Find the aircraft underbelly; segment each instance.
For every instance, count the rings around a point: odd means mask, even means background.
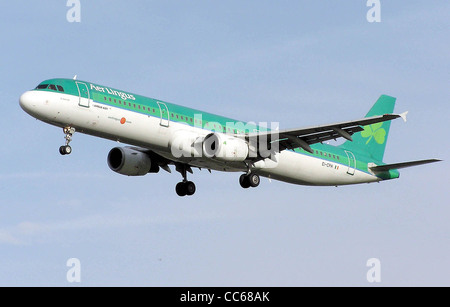
[[[327,186],[344,185],[380,181],[377,177],[356,169],[353,175],[348,174],[348,166],[337,163],[333,163],[327,162],[322,159],[317,158],[291,151],[284,151],[279,154],[276,164],[271,161],[267,163],[266,167],[262,168],[256,172],[261,175],[273,179],[295,184],[306,185]]]

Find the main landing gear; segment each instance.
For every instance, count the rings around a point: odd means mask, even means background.
[[[64,127],[63,130],[65,137],[66,142],[65,146],[61,146],[59,149],[60,154],[63,155],[68,155],[72,153],[72,149],[69,145],[72,139],[72,137],[76,130],[72,127]]]
[[[177,195],[182,197],[188,195],[186,196],[190,196],[194,194],[196,190],[196,187],[194,183],[190,181],[186,181],[182,180],[184,181],[178,183],[176,186],[176,191]]]
[[[242,174],[239,179],[239,184],[240,182],[241,187],[246,189],[250,187],[255,187],[259,186],[260,182],[260,178],[259,175],[251,173],[249,174]]]
[[[190,196],[194,194],[196,190],[196,186],[195,185],[192,181],[188,181],[187,178],[187,171],[191,172],[192,174],[192,171],[188,165],[183,164],[181,165],[177,165],[176,168],[177,171],[180,172],[183,177],[183,181],[178,183],[175,188],[177,195],[182,197],[185,196]]]

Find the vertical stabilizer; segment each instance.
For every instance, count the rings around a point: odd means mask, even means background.
[[[339,147],[357,153],[363,153],[371,157],[377,161],[383,161],[384,154],[388,137],[391,121],[384,121],[386,122],[377,123],[363,127],[363,131],[356,133],[352,136],[353,141],[347,141]],[[395,106],[396,98],[385,95],[382,95],[377,101],[366,115],[366,117],[376,116],[393,113],[394,108]]]

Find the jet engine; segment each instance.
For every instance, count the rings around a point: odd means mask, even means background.
[[[152,165],[152,162],[150,158],[147,154],[133,149],[128,147],[120,148],[122,147],[116,147],[111,150],[108,155],[107,159],[108,165],[113,171],[123,175],[132,176],[143,176],[150,172],[156,172],[155,167],[159,170],[159,165]]]
[[[211,133],[205,137],[202,145],[204,154],[207,158],[211,158],[226,162],[241,162],[247,159],[249,154],[249,146],[245,140],[239,138],[218,133]]]

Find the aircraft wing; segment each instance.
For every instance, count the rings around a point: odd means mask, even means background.
[[[343,137],[348,140],[352,140],[351,135],[358,132],[362,131],[364,126],[392,120],[401,117],[406,121],[406,112],[402,114],[386,114],[379,116],[367,117],[362,119],[326,125],[309,127],[305,128],[274,131],[275,130],[247,134],[247,138],[258,137],[260,141],[264,137],[271,146],[278,141],[279,146],[278,150],[281,151],[287,149],[302,148],[310,153],[314,152],[309,145]]]

